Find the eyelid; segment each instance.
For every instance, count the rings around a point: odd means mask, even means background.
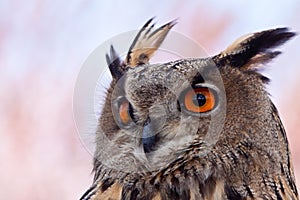
[[[219,90],[216,86],[209,83],[197,83],[193,85],[192,88],[204,87],[208,87],[206,88],[211,89],[218,92]]]

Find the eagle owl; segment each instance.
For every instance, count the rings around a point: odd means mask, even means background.
[[[240,38],[219,54],[211,57],[182,59],[161,64],[149,64],[149,60],[162,43],[169,31],[177,22],[172,21],[155,30],[151,18],[138,33],[131,46],[125,59],[121,60],[112,46],[106,58],[113,79],[107,91],[105,102],[98,123],[96,135],[96,149],[94,157],[94,182],[81,199],[86,200],[150,200],[182,199],[186,200],[241,199],[298,199],[298,196],[287,137],[275,106],[270,99],[265,87],[269,80],[258,71],[262,65],[276,57],[281,52],[272,50],[296,35],[285,28],[278,28],[250,34]]]

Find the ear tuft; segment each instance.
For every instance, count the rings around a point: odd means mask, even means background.
[[[275,29],[272,29],[260,32],[254,33],[244,36],[237,40],[225,50],[218,55],[213,58],[215,62],[219,65],[228,65],[246,70],[248,69],[252,69],[256,67],[260,64],[264,64],[268,62],[280,54],[280,51],[271,51],[276,47],[281,45],[296,35],[294,32],[290,32],[288,28],[279,28]]]
[[[125,60],[125,64],[132,67],[148,63],[150,59],[162,43],[172,27],[176,24],[175,20],[168,23],[162,26],[155,30],[153,30],[155,24],[150,25],[153,20],[153,18],[149,19],[146,23],[138,33],[133,42],[127,54],[127,56]]]
[[[113,78],[117,80],[123,76],[125,70],[124,69],[124,64],[121,60],[119,56],[116,52],[113,46],[111,44],[110,51],[110,55],[106,54],[106,60],[110,71]]]
[[[153,18],[147,21],[140,31],[138,33],[128,51],[125,61],[122,61],[116,52],[113,46],[111,44],[110,55],[106,54],[106,60],[113,78],[117,80],[121,78],[124,74],[128,67],[133,67],[144,64],[148,63],[151,57],[160,46],[169,32],[172,27],[176,24],[176,21],[174,20],[162,26],[155,30],[153,30],[155,23],[151,25]]]

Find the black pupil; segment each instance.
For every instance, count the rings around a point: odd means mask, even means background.
[[[200,93],[199,94],[195,94],[193,97],[193,100],[192,100],[194,104],[194,105],[198,106],[202,106],[205,105],[206,101],[206,99],[205,95],[204,95]]]

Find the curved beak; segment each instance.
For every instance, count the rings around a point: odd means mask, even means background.
[[[145,153],[149,153],[149,152],[153,151],[155,144],[157,140],[156,134],[154,130],[153,129],[153,124],[149,118],[146,123],[144,125],[142,135],[142,142],[144,149]]]

